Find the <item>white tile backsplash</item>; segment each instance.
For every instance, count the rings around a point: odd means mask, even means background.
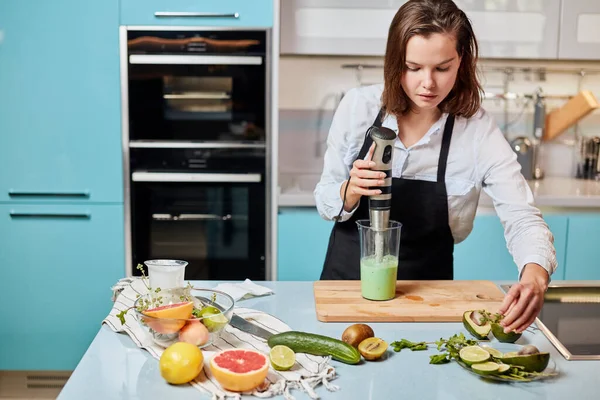
[[[326,138],[333,113],[342,95],[350,89],[357,86],[383,82],[383,68],[364,69],[360,71],[342,68],[342,65],[352,64],[383,65],[383,58],[376,57],[281,56],[279,70],[279,128],[280,140],[279,172],[284,174],[321,173]],[[590,90],[600,99],[600,72],[600,62],[562,62],[503,60],[481,60],[480,73],[485,92],[502,93],[505,74],[496,70],[510,68],[515,69],[508,86],[508,92],[533,94],[539,86],[547,95],[574,95],[580,90]],[[506,103],[502,100],[484,100],[482,106],[494,115],[508,141],[517,136],[532,136],[532,101],[514,100]],[[552,142],[544,145],[542,151],[542,166],[547,176],[569,177],[574,175],[575,149],[575,128],[571,128]],[[597,111],[580,122],[576,129],[581,136],[600,136],[600,112]],[[567,100],[547,99],[547,113]],[[536,71],[540,68],[548,69],[541,80]],[[569,72],[551,72],[552,69],[568,70]],[[505,105],[509,110],[505,121]],[[530,67],[531,72],[521,72]],[[589,72],[582,75],[581,70]]]

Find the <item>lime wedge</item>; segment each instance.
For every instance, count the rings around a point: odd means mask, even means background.
[[[280,371],[284,371],[288,370],[292,368],[295,362],[295,354],[293,350],[288,347],[284,345],[277,345],[270,349],[269,355],[271,363],[274,369]]]
[[[510,368],[510,365],[501,363],[500,365],[499,363],[498,373],[503,373],[507,372]]]
[[[480,346],[489,353],[492,357],[499,358],[503,357],[503,353],[498,350],[491,347],[487,345],[483,345],[485,346]]]
[[[459,353],[460,358],[468,365],[471,365],[477,363],[481,363],[488,360],[490,357],[490,353],[485,350],[479,346],[468,346],[461,349]]]
[[[495,373],[499,371],[499,364],[498,364],[494,362],[485,362],[481,363],[478,363],[471,366],[472,370],[479,374],[483,375],[487,375]]]

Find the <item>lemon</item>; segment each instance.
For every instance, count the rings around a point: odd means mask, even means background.
[[[460,358],[468,365],[471,365],[476,363],[480,363],[486,361],[490,358],[490,353],[484,349],[478,346],[468,346],[461,349],[459,353]]]
[[[168,347],[161,356],[159,362],[159,366],[161,375],[169,384],[181,384],[189,382],[195,378],[202,371],[204,358],[202,352],[198,347],[188,343],[182,342],[176,342]]]
[[[288,370],[292,368],[295,362],[295,355],[294,351],[290,348],[284,345],[276,345],[270,350],[269,357],[272,365],[275,370],[284,371]]]

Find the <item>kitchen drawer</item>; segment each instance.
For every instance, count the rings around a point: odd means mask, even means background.
[[[518,269],[512,257],[507,248],[504,230],[497,215],[479,215],[475,218],[473,231],[463,242],[455,246],[454,255],[454,279],[461,280],[518,280]],[[554,244],[558,264],[558,268],[552,277],[553,281],[565,279],[565,270],[567,231],[568,217],[561,215],[545,215],[544,218],[554,236]]]
[[[330,236],[333,226],[333,222],[323,220],[314,207],[299,208],[283,208],[279,211],[278,220],[278,275],[277,280],[284,281],[312,281],[319,280],[324,262]]]
[[[596,213],[592,214],[571,215],[569,218],[565,279],[570,280],[600,280],[600,247],[598,244],[600,237],[600,215]]]
[[[28,204],[0,204],[0,303],[2,308],[0,328],[0,370],[73,370],[97,333],[103,319],[111,310],[111,286],[125,275],[123,205],[105,205],[87,206]]]
[[[39,202],[123,202],[123,183],[119,62],[118,46],[119,6],[118,0],[83,2],[79,0],[63,0],[57,3],[41,0],[21,0],[0,3],[0,202],[14,201]]]
[[[182,26],[217,26],[240,27],[273,27],[273,10],[274,0],[212,0],[208,1],[188,0],[121,0],[121,25],[159,25]],[[169,14],[157,17],[157,13]],[[170,16],[175,14],[180,16]]]

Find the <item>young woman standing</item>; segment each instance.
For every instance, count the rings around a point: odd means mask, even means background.
[[[352,89],[344,97],[335,113],[328,138],[322,176],[315,190],[317,207],[323,219],[336,220],[330,239],[321,279],[360,279],[360,250],[356,219],[369,219],[367,200],[361,197],[379,194],[386,177],[384,173],[371,170],[372,140],[364,134],[371,125],[383,126],[397,132],[393,158],[391,219],[402,223],[398,275],[398,279],[453,279],[453,248],[471,232],[481,189],[489,194],[504,227],[508,248],[518,267],[520,282],[512,286],[501,307],[506,331],[523,331],[535,320],[543,304],[543,295],[557,264],[552,235],[540,212],[533,204],[533,196],[512,150],[491,116],[480,107],[482,90],[476,74],[478,47],[471,25],[465,14],[450,0],[410,0],[399,9],[390,26],[384,63],[384,84]]]

